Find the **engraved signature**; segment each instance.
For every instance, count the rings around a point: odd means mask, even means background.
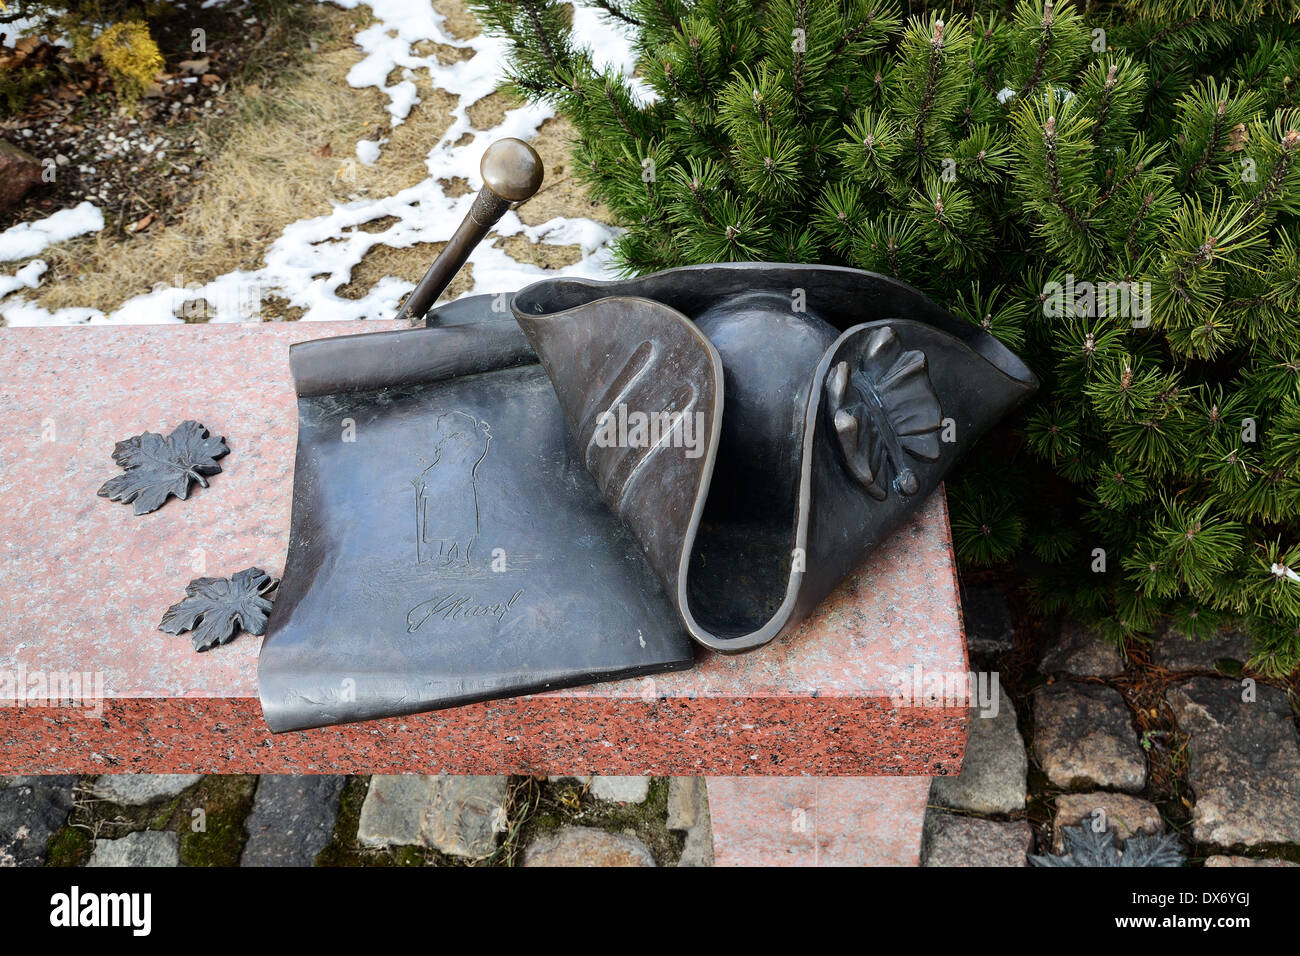
[[[432,618],[439,618],[445,621],[461,622],[476,618],[493,617],[500,623],[508,611],[517,603],[524,593],[523,589],[519,589],[506,601],[488,604],[475,604],[470,594],[450,593],[438,596],[413,607],[407,614],[408,633],[414,633]]]

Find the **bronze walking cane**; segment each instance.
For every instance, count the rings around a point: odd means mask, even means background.
[[[529,144],[514,138],[505,138],[492,143],[481,158],[480,170],[484,183],[466,216],[451,239],[410,295],[397,315],[398,319],[407,319],[413,324],[424,318],[430,307],[464,265],[472,251],[508,209],[534,195],[542,183],[544,170],[540,157]]]

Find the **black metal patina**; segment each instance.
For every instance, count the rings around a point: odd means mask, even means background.
[[[284,576],[259,663],[260,692],[268,724],[278,731],[428,710],[486,699],[690,667],[696,644],[727,653],[756,649],[792,629],[935,489],[947,471],[987,428],[1037,387],[1033,373],[991,335],[952,316],[903,283],[859,270],[807,265],[744,263],[687,267],[616,283],[554,278],[515,293],[505,313],[497,296],[465,297],[431,312],[427,327],[310,341],[290,349],[300,419],[290,547]]]

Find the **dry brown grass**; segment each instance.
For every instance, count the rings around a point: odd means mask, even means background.
[[[330,212],[331,203],[359,197],[390,195],[423,179],[427,151],[448,127],[456,99],[417,73],[420,100],[404,124],[390,130],[385,98],[375,89],[356,90],[346,85],[346,73],[362,56],[351,39],[369,14],[323,6],[316,54],[281,78],[275,88],[247,87],[229,94],[228,120],[200,132],[209,161],[204,181],[177,222],[124,238],[108,231],[46,250],[50,267],[37,300],[48,310],[83,305],[108,312],[160,281],[175,285],[200,284],[233,270],[259,268],[266,249],[290,222]],[[585,198],[567,170],[570,127],[562,119],[545,122],[534,143],[547,165],[547,183],[519,212],[521,219],[532,226],[555,216],[585,216],[610,221],[606,210]],[[427,242],[403,249],[375,246],[358,265],[340,295],[358,297],[386,275],[417,281],[442,246]],[[578,247],[535,245],[518,236],[490,239],[515,258],[553,269],[580,260]],[[477,102],[469,110],[475,128],[490,128],[513,103],[500,92]],[[456,0],[437,0],[435,6],[452,17],[448,25],[454,36],[469,37],[477,26]],[[363,166],[353,159],[357,139],[390,137],[374,167]],[[263,316],[295,319],[299,312],[273,296],[264,303]],[[444,63],[471,55],[467,49],[426,44],[418,52],[435,52]],[[471,285],[472,272],[467,268],[443,296],[455,297]],[[443,183],[454,194],[471,191],[471,184],[460,180]]]
[[[159,282],[202,283],[232,270],[258,268],[267,245],[292,221],[330,212],[330,202],[370,195],[386,195],[419,182],[426,172],[422,161],[432,143],[447,128],[454,97],[419,79],[421,101],[404,124],[390,131],[384,97],[375,89],[356,90],[346,85],[346,73],[362,56],[351,40],[358,27],[358,14],[323,6],[328,31],[316,54],[272,90],[252,86],[231,94],[232,121],[203,131],[205,150],[211,156],[205,179],[178,223],[123,239],[107,232],[47,250],[50,266],[39,301],[47,308],[88,306],[108,311]],[[353,148],[357,139],[390,136],[378,163],[370,168],[355,162]]]

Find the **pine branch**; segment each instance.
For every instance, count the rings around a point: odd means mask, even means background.
[[[710,81],[705,69],[701,56],[701,40],[695,36],[691,36],[688,41],[691,52],[694,69],[702,91],[707,96],[710,86]]]
[[[1202,153],[1189,169],[1186,178],[1187,188],[1190,190],[1195,188],[1201,172],[1209,162],[1212,155],[1220,150],[1225,126],[1224,117],[1227,106],[1227,100],[1219,100],[1209,138]]]
[[[804,97],[805,73],[805,44],[798,44],[792,51],[792,85],[793,97],[796,108],[802,116],[808,113],[808,107]],[[800,37],[807,38],[808,18],[807,0],[794,0],[795,24]]]
[[[603,85],[604,95],[617,122],[627,136],[635,140],[640,139],[629,124],[623,112],[621,105],[615,96],[612,82],[606,79]]]
[[[1144,197],[1141,206],[1133,218],[1127,234],[1125,247],[1131,260],[1136,260],[1138,256],[1138,251],[1136,247],[1136,236],[1155,199],[1154,193],[1148,192]]]
[[[1062,189],[1059,162],[1057,151],[1057,121],[1055,116],[1049,116],[1043,130],[1046,150],[1046,177],[1052,202],[1081,233],[1088,231],[1088,227],[1078,213],[1065,197]]]
[[[559,56],[545,28],[540,8],[546,0],[517,0],[529,22],[533,32],[533,40],[539,47],[549,63],[553,72],[558,74],[562,68]]]
[[[1300,143],[1300,132],[1290,129],[1281,140],[1282,153],[1275,162],[1263,188],[1258,192],[1246,208],[1245,218],[1250,221],[1262,213],[1266,207],[1277,195],[1294,159],[1294,154]]]
[[[1197,16],[1191,16],[1160,30],[1149,39],[1146,44],[1146,48],[1150,50],[1158,45],[1169,36],[1185,30],[1189,27],[1200,22],[1201,18]]]
[[[619,7],[609,0],[588,0],[611,16],[633,26],[641,26],[642,22]]]
[[[1092,141],[1096,144],[1100,139],[1105,123],[1109,115],[1116,82],[1116,78],[1118,67],[1116,63],[1111,63],[1103,87],[1102,96],[1092,133]]]
[[[659,15],[660,22],[670,30],[675,30],[681,27],[681,21],[669,10],[665,0],[653,0],[653,6],[655,10]]]
[[[1041,25],[1042,32],[1038,45],[1037,56],[1028,80],[1017,96],[1022,99],[1036,88],[1043,76],[1047,56],[1052,46],[1054,21],[1054,5],[1053,0],[1046,0]]]
[[[1138,162],[1121,176],[1114,178],[1110,187],[1096,199],[1086,214],[1089,218],[1118,191],[1125,185],[1139,175],[1143,170],[1143,164]]]
[[[930,46],[930,53],[924,90],[914,127],[913,144],[919,161],[925,157],[925,125],[933,108],[938,83],[944,40],[943,34],[945,27],[944,21],[936,19]]]
[[[1170,282],[1171,287],[1180,298],[1189,305],[1194,303],[1186,287],[1187,278],[1195,271],[1213,260],[1217,239],[1213,236],[1209,236],[1203,244],[1191,255],[1182,260],[1173,272]]]
[[[969,64],[973,73],[984,89],[989,93],[995,96],[1000,92],[999,82],[993,73],[992,68],[986,65],[981,72],[973,60]]]
[[[874,8],[872,14],[868,17],[858,21],[855,25],[845,31],[830,53],[829,59],[833,63],[870,28],[875,25],[877,18]]]
[[[708,225],[712,226],[716,224],[706,205],[704,203],[700,195],[700,184],[698,180],[692,180],[689,190],[695,205],[703,221]]]
[[[1235,298],[1224,302],[1222,309],[1229,311],[1243,311],[1262,308],[1268,305],[1268,300],[1261,296],[1254,296],[1243,298]]]

